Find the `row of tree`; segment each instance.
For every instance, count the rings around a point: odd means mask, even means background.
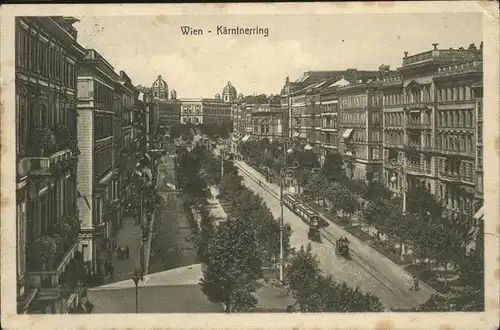
[[[302,197],[307,200],[322,204],[344,215],[351,215],[360,210],[365,223],[377,229],[379,240],[384,236],[388,239],[388,245],[411,246],[415,257],[427,260],[430,269],[431,260],[446,267],[451,264],[459,268],[461,276],[468,279],[467,290],[477,292],[469,297],[481,297],[484,291],[482,280],[483,259],[477,252],[472,255],[466,255],[465,246],[469,241],[467,237],[471,229],[466,221],[461,221],[445,216],[444,209],[426,187],[418,184],[409,187],[406,197],[406,211],[403,215],[401,196],[395,195],[386,187],[373,179],[373,175],[368,172],[366,180],[353,180],[349,170],[351,168],[349,159],[343,159],[339,153],[328,153],[320,170],[312,170],[315,165],[301,166],[302,181],[305,181]],[[278,142],[271,143],[250,141],[240,147],[242,155],[254,160],[256,166],[267,166],[279,169],[282,162],[271,158],[278,156],[281,150]],[[297,152],[287,157],[291,161],[297,161],[304,164],[304,152]],[[469,300],[473,308],[480,308],[481,302]],[[477,251],[482,250],[482,244],[480,240],[476,243]],[[476,275],[480,277],[480,281],[475,283],[470,282]],[[479,237],[484,234],[479,228]],[[457,300],[463,297],[459,294]],[[441,297],[435,301],[442,301]]]

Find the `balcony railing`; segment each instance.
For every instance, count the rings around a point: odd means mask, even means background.
[[[385,141],[383,145],[386,147],[397,148],[402,148],[400,149],[404,148],[404,147],[403,143],[389,142]]]
[[[421,110],[429,108],[430,106],[431,101],[416,101],[412,102],[407,102],[403,103],[403,106],[408,109],[411,110]]]
[[[19,160],[18,165],[18,176],[24,176],[29,174],[39,176],[51,175],[50,171],[51,165],[58,164],[64,160],[68,160],[72,155],[72,151],[69,149],[64,149],[66,150],[59,151],[47,157],[29,157]]]
[[[473,183],[474,180],[472,176],[467,176],[456,173],[441,171],[440,172],[440,177],[451,181],[457,181]]]
[[[408,164],[407,167],[407,172],[411,174],[411,173],[420,174],[424,173],[426,174],[430,174],[431,172],[430,168],[425,168],[423,165],[419,164]]]
[[[429,123],[422,123],[408,122],[410,123],[405,123],[405,128],[414,129],[429,129],[431,128],[431,124]]]
[[[59,278],[64,272],[74,256],[78,246],[78,242],[76,242],[69,250],[64,256],[60,262],[55,269],[46,271],[31,271],[26,273],[26,283],[32,288],[53,290],[58,287],[59,283]]]
[[[481,73],[483,70],[483,66],[481,61],[476,61],[472,62],[453,65],[439,68],[438,71],[437,76],[440,77],[450,76],[462,74],[473,73]]]

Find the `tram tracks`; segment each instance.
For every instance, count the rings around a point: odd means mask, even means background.
[[[388,278],[375,269],[367,260],[357,253],[350,249],[349,253],[350,253],[351,260],[361,267],[368,274],[392,293],[396,297],[405,304],[405,307],[415,307],[420,304],[419,300],[412,296],[407,289],[403,289]],[[240,170],[253,181],[260,184],[258,185],[270,195],[279,201],[281,196],[270,188],[265,183],[249,171],[241,166],[241,165],[235,162],[236,167]],[[322,237],[331,244],[335,246],[336,241],[339,237],[321,228],[320,232]],[[320,215],[325,220],[329,222],[329,220]]]

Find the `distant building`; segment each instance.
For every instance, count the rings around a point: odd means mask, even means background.
[[[251,114],[252,118],[252,128],[251,135],[257,139],[268,138],[270,141],[283,138],[283,135],[286,130],[286,112],[281,108],[280,104],[274,105],[268,104],[264,104],[256,107]]]
[[[228,81],[227,85],[223,88],[222,93],[222,101],[225,103],[232,103],[236,101],[237,97],[237,92],[234,86]]]
[[[219,124],[231,122],[231,104],[220,101],[222,100],[202,98],[197,98],[195,99],[180,99],[180,123],[186,124],[190,123],[196,125],[204,123],[206,124],[211,123],[215,123]]]
[[[157,100],[168,101],[169,99],[169,88],[167,83],[164,79],[163,80],[161,75],[158,75],[157,79],[154,81],[151,87],[151,93],[153,100]]]
[[[168,101],[157,101],[153,103],[152,110],[155,114],[156,122],[156,128],[158,132],[166,132],[170,130],[171,126],[177,123],[181,122],[181,101],[176,99]]]

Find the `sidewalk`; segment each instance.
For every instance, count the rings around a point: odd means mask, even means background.
[[[135,224],[135,219],[131,216],[125,216],[123,219],[123,223],[122,228],[119,229],[114,239],[118,247],[124,248],[128,245],[130,251],[130,255],[129,259],[118,260],[116,251],[113,251],[111,259],[114,267],[114,275],[113,279],[105,278],[104,283],[105,284],[128,279],[131,279],[136,266],[140,264],[140,253],[141,231],[141,227]]]

